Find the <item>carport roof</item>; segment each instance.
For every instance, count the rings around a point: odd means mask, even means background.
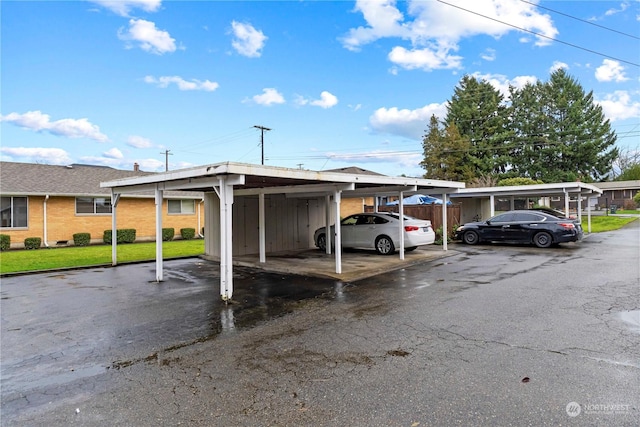
[[[260,165],[229,162],[223,162],[151,175],[114,180],[101,183],[101,187],[112,188],[114,193],[123,193],[136,192],[158,188],[164,190],[213,191],[213,187],[219,185],[220,179],[239,177],[234,186],[235,191],[246,195],[262,193],[282,194],[292,192],[303,192],[307,194],[321,193],[336,189],[342,190],[345,197],[354,196],[396,194],[401,191],[406,192],[427,191],[431,194],[450,194],[464,188],[465,184],[460,182],[404,177],[396,177],[359,173],[328,171],[315,171]]]
[[[534,197],[543,197],[557,195],[563,195],[568,193],[573,195],[578,194],[585,196],[599,196],[603,191],[594,185],[581,182],[566,182],[564,183],[556,183],[514,186],[503,186],[460,189],[458,192],[451,194],[451,198],[465,198],[488,197],[492,196],[497,197],[509,197],[513,196]]]

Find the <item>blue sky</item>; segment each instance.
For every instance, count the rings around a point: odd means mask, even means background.
[[[29,1],[1,1],[1,28],[0,159],[10,161],[55,164],[86,163],[131,170],[135,161],[145,171],[164,171],[167,156],[170,170],[227,161],[261,163],[260,125],[272,129],[264,133],[264,157],[267,165],[320,170],[354,165],[390,175],[421,176],[422,136],[432,113],[443,118],[454,89],[465,74],[483,77],[501,90],[539,80],[546,81],[553,70],[563,66],[601,106],[617,133],[620,148],[636,149],[640,144],[640,1],[522,1],[518,0],[372,1],[163,1],[159,0]]]

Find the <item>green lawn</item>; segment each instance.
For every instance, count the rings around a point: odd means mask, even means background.
[[[79,247],[43,248],[35,250],[13,250],[0,252],[0,274],[74,267],[81,267],[106,264],[111,264],[112,245],[93,245],[95,246]],[[119,244],[117,248],[118,263],[151,260],[155,260],[155,242],[148,243]],[[204,240],[198,239],[196,240],[179,240],[168,242],[163,242],[163,259],[200,255],[204,253]]]
[[[622,228],[625,225],[639,218],[635,217],[628,217],[606,216],[591,216],[591,232],[595,233],[614,230]],[[587,230],[587,220],[586,216],[582,216],[582,226],[586,233]]]

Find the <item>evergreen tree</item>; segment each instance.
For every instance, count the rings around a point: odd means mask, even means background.
[[[612,163],[619,154],[615,147],[616,137],[600,106],[594,103],[592,91],[586,95],[580,84],[565,72],[564,68],[554,72],[547,83],[538,82],[534,85],[527,85],[522,90],[511,90],[511,121],[510,126],[514,132],[513,147],[511,153],[513,170],[519,175],[550,182],[583,180],[591,182],[601,179],[609,173]]]
[[[454,94],[448,104],[445,125],[449,127],[454,125],[460,134],[468,138],[470,148],[464,159],[473,172],[474,176],[500,173],[506,171],[509,163],[508,153],[506,146],[508,139],[508,133],[506,125],[506,108],[503,102],[503,95],[488,82],[480,81],[473,77],[467,75],[462,78],[458,86],[454,90]]]
[[[430,120],[429,127],[423,138],[423,148],[424,158],[420,165],[427,171],[424,176],[428,178],[458,181],[467,181],[473,178],[474,174],[469,165],[464,161],[469,149],[468,139],[461,136],[454,124],[443,129],[436,116],[433,114]]]

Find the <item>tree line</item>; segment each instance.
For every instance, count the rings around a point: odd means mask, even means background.
[[[473,186],[495,185],[499,180],[511,178],[526,178],[539,182],[565,182],[574,181],[595,182],[613,178],[613,164],[620,159],[620,152],[615,146],[617,137],[599,104],[594,103],[593,92],[586,93],[580,84],[562,68],[551,74],[547,82],[527,83],[523,88],[510,87],[507,99],[488,82],[468,75],[462,78],[448,103],[446,116],[442,120],[433,115],[422,139],[424,157],[421,165],[425,170],[425,177],[466,182]]]

